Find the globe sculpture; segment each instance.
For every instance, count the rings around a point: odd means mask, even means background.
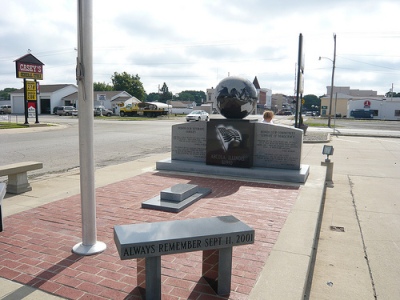
[[[256,107],[257,101],[257,91],[255,87],[249,80],[239,77],[232,76],[224,79],[217,85],[216,90],[216,96],[217,108],[221,115],[228,119],[242,119],[249,115]]]

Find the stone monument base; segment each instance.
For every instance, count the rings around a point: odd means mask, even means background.
[[[187,184],[178,184],[160,192],[160,195],[144,202],[142,202],[142,208],[152,209],[176,213],[181,211],[194,203],[211,192],[211,188],[198,187],[197,185]]]
[[[166,159],[156,162],[156,169],[158,170],[182,172],[188,172],[198,174],[203,174],[221,176],[240,177],[241,179],[245,178],[280,181],[298,183],[305,183],[309,174],[309,165],[300,165],[300,170],[270,168],[257,167],[247,168],[241,168],[207,165],[201,162],[186,161]]]

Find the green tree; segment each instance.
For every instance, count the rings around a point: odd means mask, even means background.
[[[0,90],[0,99],[3,100],[10,100],[10,92],[12,92],[18,89],[12,88],[5,88],[4,90]]]
[[[146,102],[155,102],[160,101],[160,94],[158,93],[152,93],[148,94],[146,98]]]
[[[303,97],[304,99],[303,109],[310,110],[316,110],[314,109],[317,105],[319,109],[321,105],[321,99],[316,96],[317,95],[310,94]]]
[[[179,93],[179,98],[176,100],[185,101],[195,101],[197,105],[200,105],[205,101],[206,97],[206,93],[202,91],[186,90]]]
[[[390,89],[389,92],[388,91],[385,95],[386,98],[391,98],[400,97],[400,93],[392,92]]]
[[[164,81],[163,85],[160,90],[160,96],[159,101],[162,102],[166,103],[167,101],[172,99],[172,95],[171,91],[170,93],[167,85]]]
[[[140,81],[140,77],[136,74],[135,76],[129,74],[125,72],[121,73],[114,72],[113,76],[111,78],[113,85],[114,90],[119,91],[125,91],[131,95],[142,101],[144,101],[146,97],[146,93],[143,86],[142,82]]]
[[[109,84],[107,84],[104,82],[100,83],[102,82],[95,82],[94,81],[93,86],[94,91],[113,91],[113,86]]]

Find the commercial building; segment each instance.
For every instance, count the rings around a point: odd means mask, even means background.
[[[71,84],[55,84],[53,85],[40,85],[40,91],[37,98],[36,105],[38,110],[38,114],[51,114],[54,107],[61,106],[74,106],[79,109],[78,96],[78,86]],[[94,106],[99,106],[101,105],[108,109],[115,111],[117,108],[119,103],[122,103],[133,96],[124,91],[101,91],[99,92],[94,92],[93,96]],[[10,93],[10,101],[13,114],[24,114],[24,91],[22,87],[21,89],[14,91]]]
[[[400,120],[400,98],[387,98],[383,95],[378,95],[376,91],[368,90],[350,89],[350,87],[344,87],[334,86],[332,97],[332,101],[331,116],[335,117],[352,117],[353,115],[352,111],[365,111],[365,115],[375,119],[394,120]],[[327,85],[327,94],[321,98],[321,108],[320,112],[321,116],[328,116],[330,103],[331,87]]]
[[[353,117],[357,117],[357,113],[358,114],[362,113],[363,116],[368,118],[368,117],[376,119],[385,120],[400,120],[400,98],[386,99],[388,98],[378,99],[373,99],[365,98],[363,99],[349,99],[348,102],[347,112],[347,116]]]
[[[63,98],[74,93],[78,90],[77,86],[72,84],[56,84],[52,85],[40,85],[40,93],[38,98],[36,104],[38,110],[38,114],[51,114],[54,107],[59,106],[74,106],[75,103],[72,101],[63,101]],[[21,89],[11,92],[10,96],[12,111],[13,114],[24,114],[25,111],[24,106],[24,90],[22,87]]]

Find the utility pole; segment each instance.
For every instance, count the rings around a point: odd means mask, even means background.
[[[301,110],[301,96],[299,96],[303,94],[303,85],[302,87],[303,79],[304,68],[303,53],[303,36],[300,32],[299,37],[299,41],[298,58],[297,79],[296,98],[296,102],[295,123],[295,128],[299,128],[301,124],[300,123],[301,113],[300,108]]]
[[[333,36],[334,40],[334,51],[332,71],[331,85],[330,100],[328,116],[328,126],[330,129],[331,125],[331,121],[332,105],[334,85],[334,76],[335,70],[336,52],[336,35],[334,32]],[[336,107],[335,108],[336,110]]]

